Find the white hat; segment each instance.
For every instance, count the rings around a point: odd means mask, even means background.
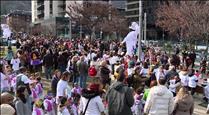
[[[137,28],[138,24],[136,22],[132,22],[131,26],[128,27],[133,30],[137,30]]]
[[[11,105],[7,104],[2,104],[0,105],[1,107],[1,115],[14,115],[15,111],[15,110]]]

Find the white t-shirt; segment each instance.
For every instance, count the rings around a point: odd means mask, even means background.
[[[142,76],[146,76],[148,73],[148,71],[149,69],[142,68],[140,72],[141,75],[142,73]]]
[[[61,79],[61,81],[60,79],[57,85],[57,93],[56,97],[59,98],[59,96],[66,96],[70,97],[71,96],[70,91],[71,93],[71,89],[68,85],[68,82]]]
[[[169,79],[170,86],[169,84],[169,89],[170,91],[175,93],[176,91],[176,80],[175,79],[171,79],[170,81]]]
[[[119,57],[117,56],[112,56],[114,57],[110,57],[109,60],[110,65],[115,64],[118,60],[119,62]]]
[[[14,71],[19,70],[20,63],[20,59],[18,58],[14,59],[12,59],[10,63],[12,64],[12,68]]]
[[[9,88],[10,84],[9,86],[9,82],[8,79],[10,78],[6,79],[7,78],[6,75],[5,75],[2,73],[0,73],[1,81],[1,91],[5,88]]]
[[[196,82],[198,79],[196,75],[192,75],[194,76],[188,77],[188,82],[189,80],[188,85],[189,87],[194,88],[197,86],[197,82]]]
[[[67,108],[66,107],[63,109],[62,110],[58,109],[58,115],[70,115],[70,114]]]
[[[132,74],[134,70],[134,68],[129,68],[127,69],[128,71],[128,75],[132,75]]]
[[[104,104],[103,106],[102,100],[100,96],[95,96],[97,97],[92,98],[89,103],[88,107],[87,107],[85,115],[99,115],[102,113],[100,112],[104,112],[105,108],[104,110]],[[84,111],[85,108],[89,99],[87,99],[83,97],[81,97],[80,101],[79,110]]]
[[[182,86],[188,86],[188,75],[185,75],[179,74],[179,78],[180,76]]]
[[[89,60],[93,60],[93,58],[97,55],[94,53],[89,53],[87,56],[88,61]]]

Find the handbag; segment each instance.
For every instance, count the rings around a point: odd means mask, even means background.
[[[89,104],[89,103],[91,99],[92,98],[90,98],[87,103],[86,108],[85,106],[84,112],[81,113],[81,115],[85,115],[85,113]]]

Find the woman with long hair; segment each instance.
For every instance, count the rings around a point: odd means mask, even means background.
[[[15,106],[17,115],[31,115],[31,110],[28,105],[26,95],[28,95],[28,93],[26,89],[26,87],[21,85],[22,86],[18,86],[16,93],[16,95]]]
[[[188,88],[182,87],[177,94],[176,98],[175,99],[175,103],[173,115],[191,115],[193,114],[194,106],[194,101],[192,96],[187,89]]]

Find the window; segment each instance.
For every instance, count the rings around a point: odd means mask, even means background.
[[[54,1],[50,0],[50,14],[53,14],[53,2]]]
[[[127,9],[139,8],[139,4],[138,3],[136,4],[131,4],[127,6]]]

